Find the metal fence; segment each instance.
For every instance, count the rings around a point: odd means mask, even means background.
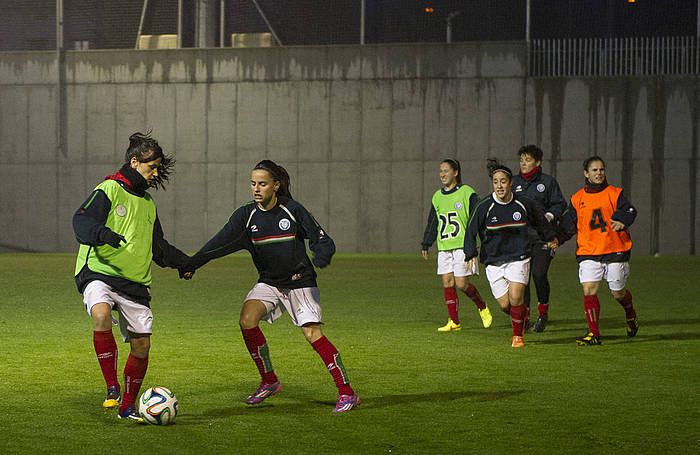
[[[538,77],[596,77],[697,74],[700,68],[700,54],[698,50],[698,38],[693,36],[666,37],[596,38],[536,40],[531,41],[529,48],[529,76]]]

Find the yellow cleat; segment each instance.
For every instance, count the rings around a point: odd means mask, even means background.
[[[440,332],[461,331],[461,324],[456,324],[450,319],[449,318],[447,324],[437,329]]]
[[[107,394],[104,400],[102,405],[104,409],[113,409],[118,407],[120,403],[121,396],[119,391],[114,387],[110,387],[107,392]]]
[[[512,339],[512,347],[515,348],[520,348],[524,347],[524,340],[522,336],[513,336]]]
[[[479,310],[479,314],[482,320],[482,321],[484,328],[488,328],[491,326],[493,319],[490,311],[488,307],[486,307],[482,310]]]

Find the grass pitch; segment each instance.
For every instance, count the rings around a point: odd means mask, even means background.
[[[461,294],[462,332],[436,333],[447,317],[434,264],[415,255],[337,255],[331,267],[319,272],[326,335],[340,350],[354,386],[362,398],[362,407],[345,415],[331,414],[337,392],[321,361],[286,316],[272,326],[263,324],[276,371],[286,389],[257,408],[246,407],[242,401],[258,385],[258,375],[241,339],[237,323],[241,301],[257,278],[248,255],[235,255],[208,264],[189,282],[178,280],[175,271],[155,268],[153,299],[155,317],[150,366],[144,384],[170,387],[180,399],[180,414],[175,425],[168,427],[141,426],[115,419],[117,414],[100,409],[105,387],[92,348],[90,322],[72,281],[74,254],[0,254],[0,453],[249,453],[253,454],[328,453],[700,453],[700,387],[700,311],[697,298],[700,258],[633,257],[630,283],[641,327],[636,339],[626,338],[623,309],[605,291],[601,293],[603,346],[578,348],[573,339],[586,331],[575,258],[563,256],[553,261],[551,321],[544,334],[527,333],[525,349],[514,351],[510,346],[510,320],[498,310],[484,277],[474,281],[494,314],[494,326],[484,330],[472,303]],[[120,344],[120,371],[129,349]]]

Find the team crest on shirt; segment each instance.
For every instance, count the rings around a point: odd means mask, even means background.
[[[518,221],[520,220],[522,216],[520,212],[514,212],[513,215],[513,220]]]
[[[279,221],[278,225],[281,230],[287,230],[290,228],[291,224],[289,220],[285,218],[284,218]]]
[[[545,190],[546,189],[544,184],[540,183],[541,184],[538,184],[536,188],[538,192],[544,192]]]
[[[121,204],[118,204],[115,209],[115,212],[118,216],[122,217],[126,216],[127,212],[127,210],[125,206]]]
[[[514,189],[514,192],[520,192],[522,191],[522,187],[521,185],[517,185]]]
[[[457,210],[461,210],[463,207],[462,203],[460,201],[456,201],[458,202],[455,202],[455,207]]]

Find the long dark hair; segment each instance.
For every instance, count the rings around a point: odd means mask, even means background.
[[[253,170],[265,170],[272,176],[273,180],[279,182],[280,186],[276,193],[279,198],[281,196],[293,199],[290,189],[291,186],[290,177],[286,169],[280,165],[277,164],[271,160],[265,159],[256,164]]]
[[[512,176],[513,174],[510,168],[509,168],[503,164],[498,160],[494,158],[489,158],[487,161],[487,168],[489,172],[489,177],[493,177],[494,173],[499,172],[503,172],[507,175],[509,180],[512,180]]]
[[[164,189],[174,169],[175,160],[172,155],[166,155],[156,140],[150,136],[152,130],[148,130],[145,134],[140,132],[136,132],[129,137],[129,145],[125,153],[125,163],[129,164],[132,158],[136,158],[139,162],[144,163],[156,160],[160,158],[161,162],[158,168],[158,172],[157,176],[153,178],[149,186],[157,189],[159,188]]]
[[[449,159],[445,159],[440,163],[444,163],[449,165],[453,170],[457,172],[457,184],[461,185],[462,183],[462,178],[461,168],[460,164],[458,160]]]

